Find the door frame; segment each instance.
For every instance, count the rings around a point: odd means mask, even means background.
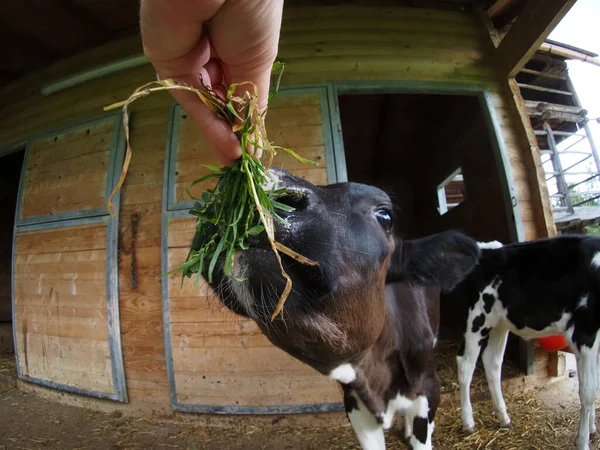
[[[330,110],[334,116],[331,119],[336,160],[341,173],[337,177],[347,182],[347,173],[344,155],[345,156],[338,98],[342,95],[381,94],[423,94],[468,96],[477,98],[483,117],[501,183],[505,210],[509,225],[509,234],[512,242],[522,242],[526,240],[517,192],[507,150],[505,146],[500,125],[497,117],[490,90],[486,84],[475,84],[447,83],[431,81],[402,81],[355,81],[333,82],[328,84],[330,104]],[[518,338],[519,352],[519,366],[525,375],[533,375],[533,342]]]

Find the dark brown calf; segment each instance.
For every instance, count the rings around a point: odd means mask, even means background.
[[[407,437],[415,450],[431,448],[433,420],[439,400],[439,383],[433,362],[433,350],[439,322],[439,289],[451,289],[468,273],[477,260],[480,251],[476,243],[460,233],[448,232],[418,240],[402,242],[392,235],[393,216],[391,202],[384,192],[371,186],[347,183],[318,187],[281,171],[272,171],[279,187],[284,187],[297,193],[277,200],[293,207],[294,211],[285,215],[286,223],[276,225],[276,238],[283,244],[319,263],[316,267],[302,265],[284,256],[283,265],[293,281],[293,287],[282,313],[273,322],[269,321],[285,285],[275,258],[264,239],[253,242],[249,250],[236,255],[233,274],[238,281],[226,277],[223,272],[223,260],[218,264],[213,285],[222,302],[234,312],[253,319],[272,343],[342,385],[347,414],[364,449],[384,449],[383,428],[391,426],[396,411],[405,418]],[[201,237],[194,240],[195,247],[201,245]]]

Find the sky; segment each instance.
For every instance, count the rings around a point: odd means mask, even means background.
[[[578,0],[568,13],[550,34],[549,39],[572,45],[595,53],[600,54],[600,0]],[[568,70],[582,107],[588,110],[587,118],[595,119],[600,117],[600,67],[580,61],[572,60],[567,60]],[[597,150],[600,151],[600,125],[596,121],[590,120],[589,124]],[[579,156],[569,155],[564,155],[561,159],[564,168],[578,161]],[[570,150],[590,151],[586,140],[573,146]],[[584,171],[588,169],[596,169],[591,165],[593,160],[589,159],[578,167],[576,171]],[[574,142],[565,139],[559,149],[564,149]],[[595,190],[600,190],[600,181],[596,181],[593,186],[586,186]],[[567,182],[572,182],[586,177],[572,176]],[[546,170],[552,170],[551,166],[545,165]],[[554,189],[549,185],[552,194]],[[586,188],[582,184],[581,188]]]

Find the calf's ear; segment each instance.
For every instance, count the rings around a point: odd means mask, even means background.
[[[480,255],[480,249],[477,242],[460,232],[454,231],[448,231],[415,240],[406,241],[397,245],[392,256],[391,263],[387,273],[386,282],[407,282],[417,285],[436,285],[446,292],[453,290],[470,272],[478,262]]]

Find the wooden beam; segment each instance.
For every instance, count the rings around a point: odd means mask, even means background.
[[[498,47],[496,53],[496,60],[501,77],[514,78],[537,50],[554,28],[567,13],[577,0],[528,0],[524,9]]]
[[[534,109],[540,112],[550,111],[561,112],[577,115],[584,117],[587,115],[587,110],[584,109],[578,106],[571,106],[559,104],[545,102],[539,101],[525,100],[525,106],[528,108]]]
[[[490,6],[487,11],[488,15],[493,19],[494,17],[510,7],[511,5],[512,4],[516,2],[516,0],[498,0]]]
[[[494,26],[500,29],[504,27],[515,19],[521,12],[524,8],[527,0],[499,0],[489,8],[487,12]]]
[[[541,77],[556,79],[561,80],[566,80],[566,76],[562,75],[560,75],[548,72],[544,72],[525,68],[523,68],[519,71],[522,73],[526,73],[534,75]]]
[[[566,91],[559,90],[550,88],[547,88],[539,86],[521,83],[518,83],[518,86],[523,89],[527,89],[540,91],[545,92],[552,93],[569,96],[573,96],[573,93]]]

